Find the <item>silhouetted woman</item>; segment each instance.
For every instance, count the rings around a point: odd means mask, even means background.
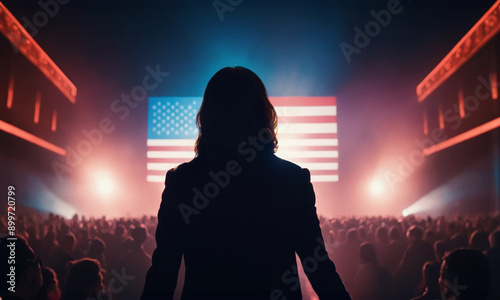
[[[350,299],[332,261],[328,257],[321,234],[315,206],[315,197],[308,170],[276,157],[274,153],[278,144],[276,137],[277,115],[269,100],[263,82],[251,71],[242,67],[227,67],[217,72],[208,83],[197,119],[199,133],[195,148],[196,157],[190,162],[168,171],[158,217],[158,225],[156,235],[157,244],[147,276],[142,299],[172,299],[177,280],[180,262],[183,255],[186,268],[182,299],[295,299],[302,299],[296,264],[295,253],[299,255],[314,289],[321,299]]]

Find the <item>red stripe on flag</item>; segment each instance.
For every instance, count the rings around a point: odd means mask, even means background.
[[[280,134],[278,130],[278,141],[279,143],[279,139],[334,139],[338,138],[336,133],[316,133],[296,134],[297,133]]]
[[[271,97],[269,98],[273,106],[336,106],[336,97],[329,96],[331,97]]]
[[[338,175],[338,170],[310,170],[311,175]]]
[[[157,176],[162,175],[160,176],[165,176],[167,171],[169,170],[148,170],[148,174],[147,175]]]
[[[337,117],[335,116],[286,116],[282,117],[278,117],[278,124],[285,123],[336,123],[337,121]]]
[[[181,151],[192,152],[194,156],[194,145],[192,146],[148,146],[148,151]]]
[[[298,151],[336,151],[338,150],[338,146],[312,146],[302,145],[298,144],[300,145],[294,146],[282,147],[278,149],[282,150],[287,151],[285,150]]]

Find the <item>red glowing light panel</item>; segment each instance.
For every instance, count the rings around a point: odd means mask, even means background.
[[[12,77],[10,77],[9,82],[8,93],[7,98],[7,102],[6,107],[10,109],[12,106],[13,99],[14,85],[14,78]]]
[[[16,136],[46,149],[58,154],[62,156],[66,156],[66,150],[55,145],[34,135],[23,130],[10,124],[0,120],[0,129],[6,132]]]
[[[500,127],[500,117],[481,125],[463,133],[449,139],[445,141],[427,148],[422,151],[424,155],[430,155],[437,152],[455,145],[457,144],[473,138],[482,134]]]
[[[439,105],[439,127],[442,131],[444,129],[445,125],[444,126],[444,121],[443,110],[441,105]]]
[[[425,78],[416,88],[416,92],[419,102],[424,101],[429,94],[433,91],[470,58],[487,42],[500,30],[500,0],[498,0],[488,11],[457,44],[446,56]]]
[[[460,88],[459,93],[459,114],[462,119],[465,117],[465,113],[464,100],[463,88]]]
[[[428,133],[428,124],[427,115],[426,111],[424,111],[423,116],[423,132],[426,136]]]
[[[37,124],[39,123],[40,113],[41,97],[41,93],[39,92],[37,92],[36,95],[35,107],[34,112],[34,123]]]
[[[492,98],[494,100],[498,99],[498,87],[497,74],[496,70],[493,70],[490,75],[490,82]]]
[[[77,90],[75,86],[44,51],[42,49],[25,29],[3,4],[0,1],[0,31],[12,44],[16,49],[20,52],[44,74],[72,103],[76,103],[76,98]]]
[[[51,127],[51,131],[54,132],[57,130],[57,111],[53,111],[52,118]]]

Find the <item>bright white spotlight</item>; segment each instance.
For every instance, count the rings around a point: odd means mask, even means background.
[[[372,195],[377,197],[382,195],[384,193],[385,189],[385,184],[383,180],[379,178],[376,178],[372,180],[369,186],[369,190]]]
[[[109,195],[113,192],[114,188],[114,184],[112,180],[109,178],[103,178],[98,184],[98,189],[101,195]]]
[[[116,185],[113,177],[109,172],[105,171],[98,171],[100,172],[96,172],[94,179],[95,189],[98,195],[98,196],[105,197],[112,195],[115,191],[116,189]]]

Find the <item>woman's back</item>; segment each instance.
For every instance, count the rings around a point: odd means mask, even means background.
[[[299,255],[314,289],[321,298],[350,299],[325,250],[315,206],[315,198],[308,171],[275,156],[274,151],[277,147],[276,131],[277,117],[261,81],[254,73],[243,67],[222,69],[209,82],[198,117],[199,134],[196,146],[197,157],[192,161],[167,172],[166,183],[158,216],[157,247],[153,255],[153,263],[148,273],[142,299],[172,298],[181,259],[184,255],[186,270],[182,299],[302,299],[295,258],[295,251]]]
[[[258,157],[249,164],[243,159],[231,176],[224,167],[212,169],[203,158],[198,158],[186,165],[182,165],[169,176],[176,187],[170,192],[168,188],[164,196],[167,202],[170,196],[177,209],[179,224],[176,226],[182,234],[181,250],[184,255],[186,266],[186,274],[184,294],[199,290],[245,291],[245,295],[255,291],[269,297],[273,289],[282,290],[284,294],[295,294],[297,298],[301,298],[295,266],[295,249],[300,243],[300,232],[307,224],[300,224],[305,219],[299,215],[307,208],[306,202],[313,204],[314,198],[306,198],[309,182],[307,172],[290,163],[269,155],[265,157]]]

